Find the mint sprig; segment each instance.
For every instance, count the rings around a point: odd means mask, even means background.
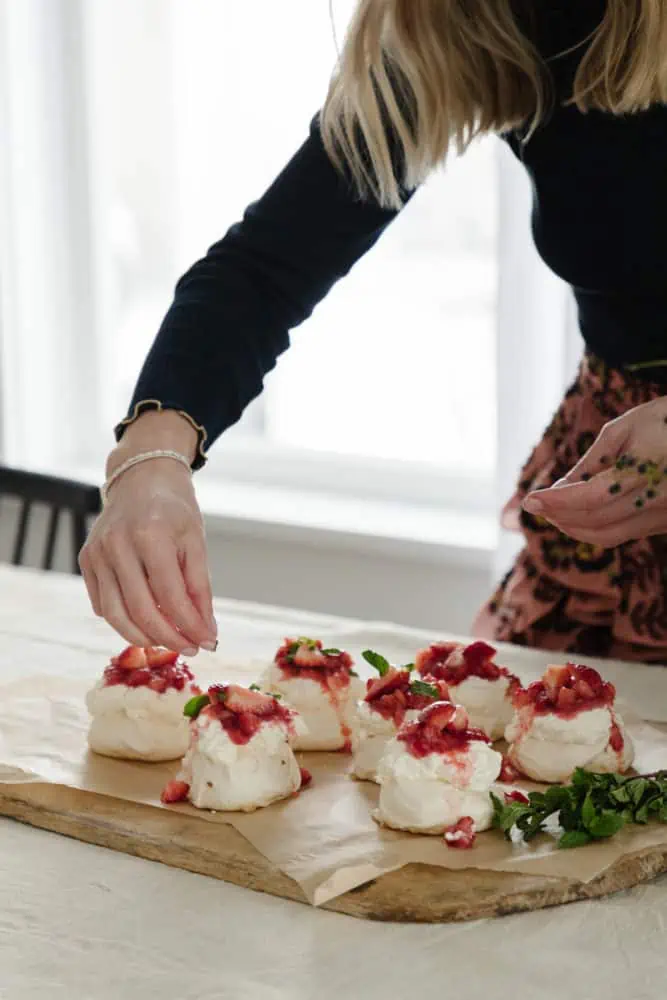
[[[392,664],[384,657],[380,654],[370,649],[362,652],[362,656],[370,665],[376,669],[381,677],[385,676],[392,668]],[[409,672],[414,669],[414,663],[410,663],[398,668]]]
[[[525,841],[529,841],[545,830],[548,821],[557,821],[562,831],[558,844],[562,848],[579,847],[596,840],[607,839],[615,834],[627,823],[645,824],[652,819],[667,823],[667,770],[650,775],[626,777],[614,774],[596,774],[579,767],[573,774],[570,785],[552,786],[544,792],[532,792],[528,794],[529,803],[505,802],[491,792],[494,810],[493,825],[511,839],[514,830],[518,831]]]
[[[440,698],[440,693],[435,686],[421,680],[415,679],[410,683],[410,687],[409,689],[412,694],[425,696],[436,699]]]
[[[203,708],[210,704],[210,699],[208,694],[203,694],[192,697],[186,704],[183,709],[183,715],[192,719],[196,719]]]
[[[362,657],[379,673],[380,677],[385,676],[391,668],[391,665],[387,659],[380,654],[372,650],[369,649],[362,652]]]

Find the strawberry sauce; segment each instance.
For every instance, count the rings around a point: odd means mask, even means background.
[[[104,686],[123,685],[130,687],[146,687],[161,694],[170,689],[181,691],[188,685],[193,694],[200,694],[200,689],[194,682],[194,675],[183,661],[178,659],[178,653],[153,647],[144,648],[129,646],[120,655],[111,659],[111,663],[104,669],[103,680]]]
[[[372,678],[367,681],[367,692],[364,700],[374,712],[378,713],[381,717],[393,723],[397,729],[403,724],[407,710],[420,711],[437,700],[446,700],[449,693],[446,683],[430,677],[425,679],[438,691],[437,697],[411,691],[411,674],[409,670],[392,668],[387,674],[378,678]]]
[[[554,714],[566,719],[574,718],[582,711],[587,711],[599,708],[612,708],[616,693],[613,684],[604,681],[596,670],[586,666],[569,663],[562,666],[549,666],[542,679],[532,683],[526,688],[516,692],[513,699],[515,710],[530,709],[532,715]]]
[[[469,727],[469,719],[466,712],[459,706],[455,706],[449,702],[435,702],[423,711],[420,718],[411,723],[404,724],[396,738],[404,743],[411,754],[419,759],[432,754],[464,753],[472,742],[478,741],[490,744],[490,740],[481,730]]]
[[[505,668],[498,665],[493,661],[496,653],[495,648],[482,641],[477,641],[465,646],[455,643],[436,643],[418,652],[415,661],[418,672],[423,676],[429,675],[444,681],[449,685],[454,686],[473,676],[490,681],[495,681],[502,677],[509,679],[509,689],[512,693],[520,687],[519,679]]]
[[[264,724],[278,723],[284,725],[292,738],[295,734],[292,711],[283,706],[276,698],[233,685],[214,685],[208,689],[210,704],[202,709],[200,715],[205,718],[218,721],[223,727],[231,742],[239,746],[248,744]]]

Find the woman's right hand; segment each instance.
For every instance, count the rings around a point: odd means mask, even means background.
[[[159,458],[140,463],[121,475],[111,487],[105,506],[80,554],[79,561],[94,611],[106,620],[129,643],[141,646],[162,646],[187,655],[194,655],[199,648],[214,649],[217,643],[217,627],[214,618],[203,521],[196,499],[189,471],[173,459]],[[145,418],[163,416],[146,414],[137,421],[137,431],[130,437],[128,429],[121,445],[110,458],[108,474],[132,453],[173,446],[144,433],[158,422]],[[140,445],[142,436],[151,445]]]

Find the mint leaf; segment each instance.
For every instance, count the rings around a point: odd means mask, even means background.
[[[581,811],[581,819],[584,827],[592,833],[591,826],[598,817],[598,813],[593,803],[591,790],[589,790],[584,801]]]
[[[647,779],[639,777],[628,782],[626,786],[628,792],[632,803],[635,807],[639,806],[644,795],[649,787],[649,782]]]
[[[370,665],[376,669],[381,677],[385,676],[391,668],[391,665],[387,659],[380,654],[371,650],[366,650],[362,652],[362,656]]]
[[[568,849],[583,846],[590,842],[592,838],[591,838],[590,834],[582,830],[577,830],[564,833],[560,838],[557,845],[561,848]]]
[[[185,705],[183,711],[184,715],[192,719],[196,719],[203,708],[211,703],[208,694],[203,694],[192,697]]]
[[[321,650],[322,655],[327,656],[340,656],[342,651],[339,649],[332,647],[325,649]]]
[[[621,815],[610,810],[605,810],[588,825],[588,832],[595,838],[604,838],[611,837],[623,827],[625,822]]]
[[[409,690],[413,694],[437,699],[441,696],[438,690],[435,686],[420,680],[413,680],[410,684]]]

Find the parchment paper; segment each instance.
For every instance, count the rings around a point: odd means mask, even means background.
[[[168,809],[196,816],[201,822],[230,823],[276,866],[301,885],[309,900],[317,906],[391,870],[415,861],[452,869],[471,867],[591,880],[626,853],[667,842],[667,825],[631,826],[610,840],[571,851],[558,850],[551,838],[546,835],[528,845],[509,844],[496,830],[480,835],[472,851],[457,851],[448,848],[440,837],[418,836],[381,829],[371,817],[380,790],[374,784],[349,778],[350,757],[338,754],[301,754],[301,761],[313,774],[313,784],[297,797],[251,814],[202,812],[187,805],[163,807],[159,799],[162,786],[178,770],[178,763],[154,764],[114,761],[89,752],[86,742],[88,717],[83,698],[87,685],[77,680],[36,677],[0,687],[0,783],[46,782],[144,804],[148,808]],[[637,750],[637,769],[646,773],[667,766],[667,736],[655,728],[624,712]]]

